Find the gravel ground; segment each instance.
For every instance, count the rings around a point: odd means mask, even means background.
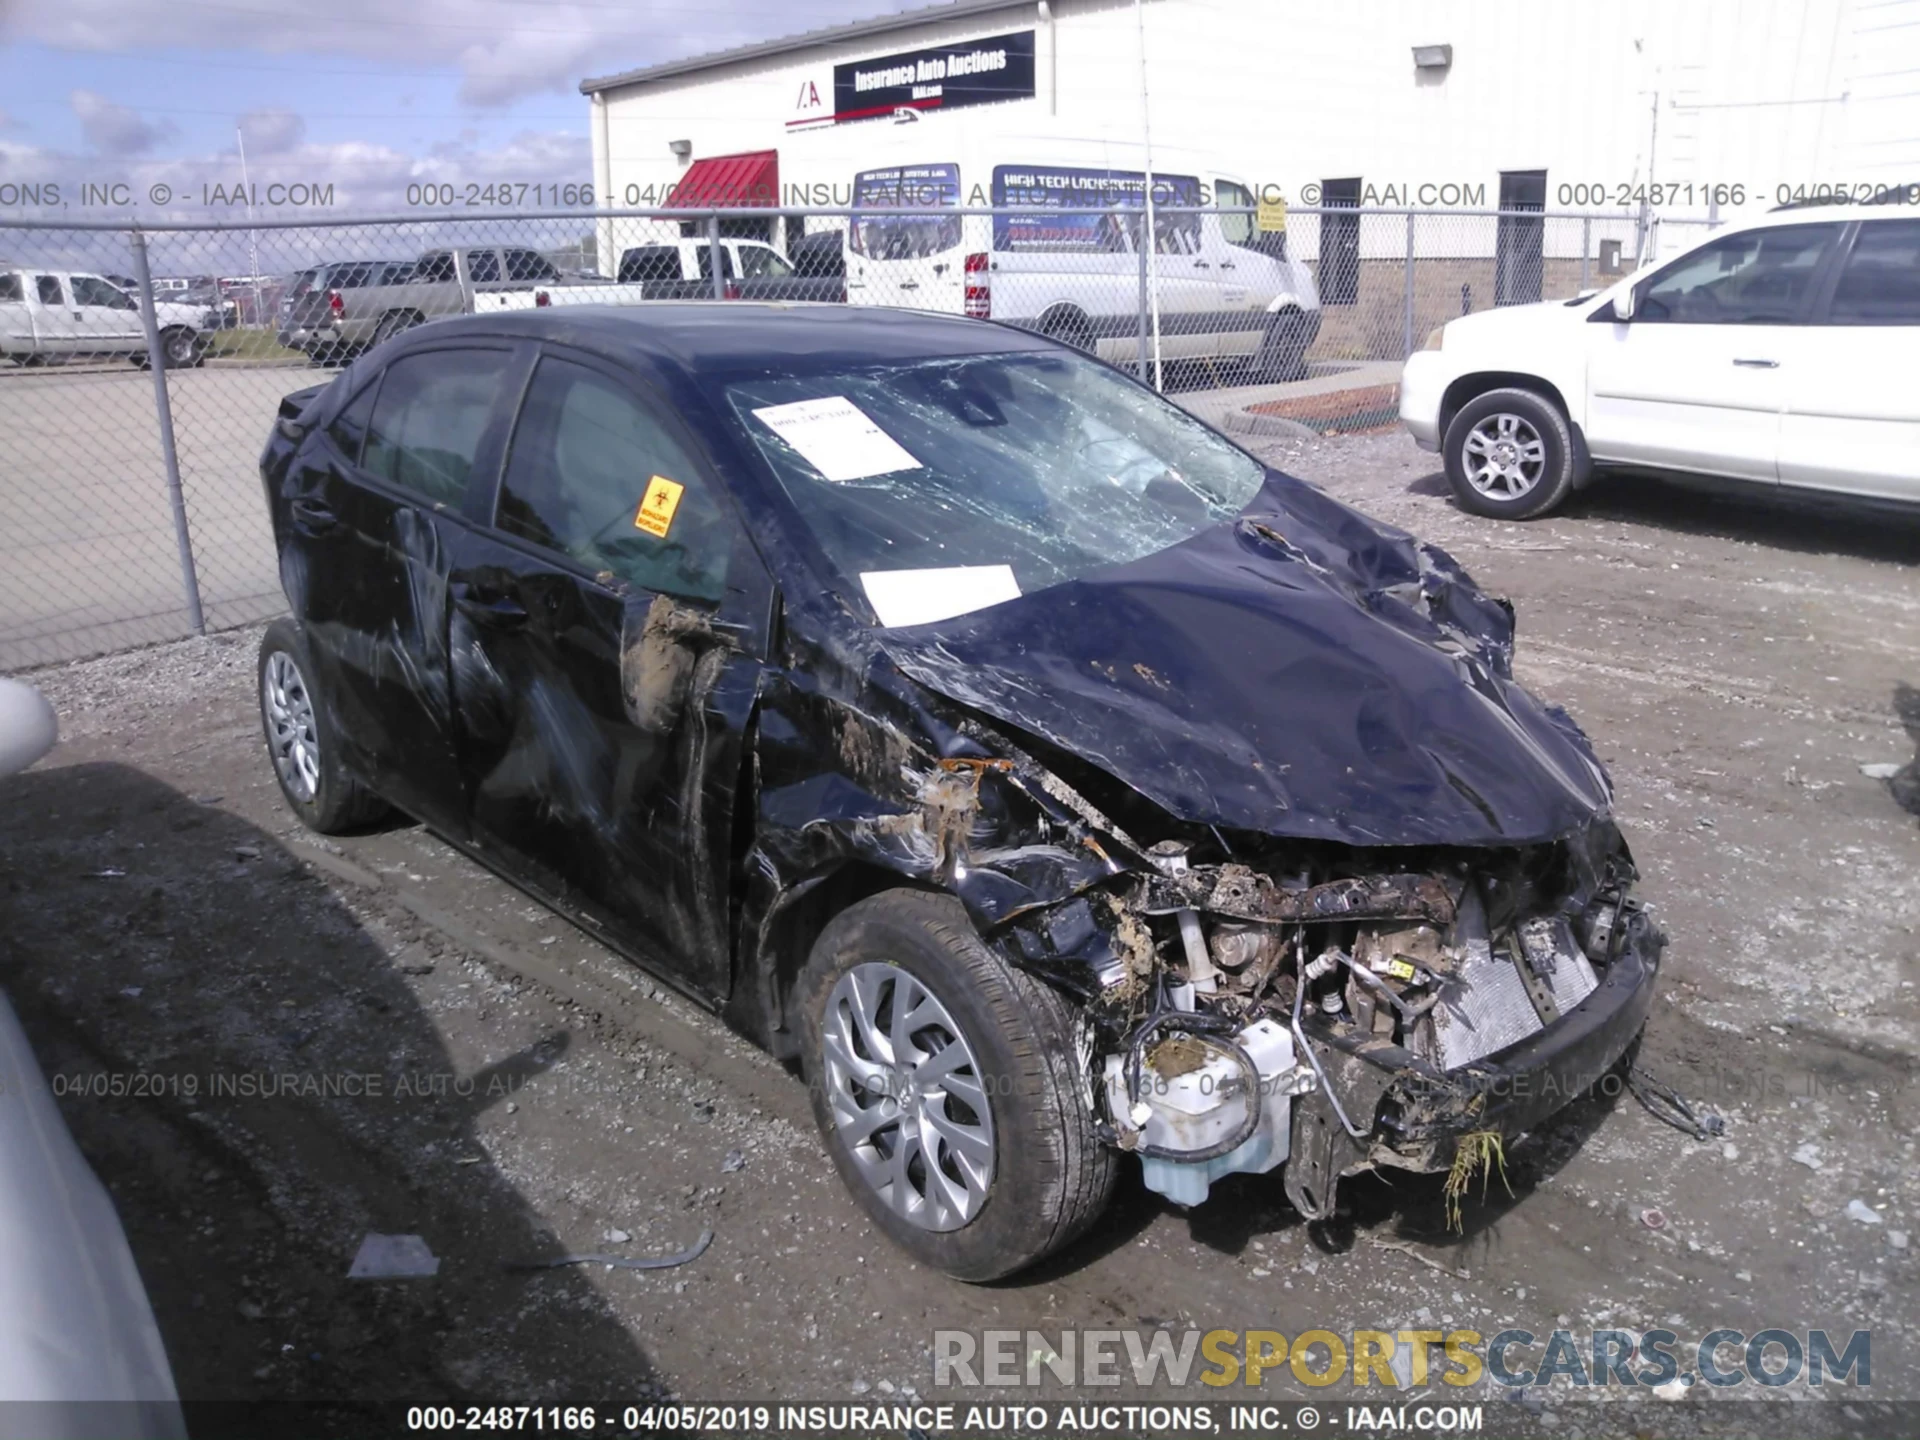
[[[1920,1324],[1908,1234],[1920,1213],[1915,1153],[1920,828],[1860,766],[1912,758],[1893,697],[1920,678],[1920,531],[1905,523],[1617,480],[1545,523],[1500,526],[1454,510],[1433,463],[1396,432],[1268,446],[1275,461],[1448,548],[1520,613],[1520,677],[1580,718],[1615,774],[1621,817],[1672,945],[1641,1061],[1728,1118],[1725,1140],[1697,1144],[1626,1102],[1590,1097],[1508,1156],[1508,1180],[1468,1204],[1464,1236],[1446,1233],[1436,1183],[1352,1181],[1344,1217],[1310,1231],[1270,1180],[1229,1179],[1195,1212],[1170,1207],[1130,1178],[1097,1233],[1036,1273],[997,1287],[966,1287],[915,1267],[866,1226],[818,1148],[798,1082],[637,971],[414,827],[328,842],[301,832],[281,805],[256,734],[250,629],[35,674],[62,716],[63,744],[38,769],[0,784],[0,976],[52,1076],[153,1076],[143,1097],[68,1095],[62,1110],[120,1207],[185,1395],[457,1402],[930,1397],[934,1328],[1454,1328],[1801,1329],[1874,1330],[1873,1395],[1920,1396],[1920,1368],[1895,1338]],[[442,1262],[434,1279],[374,1283],[344,1279],[365,1232],[420,1233]],[[1588,1433],[1684,1433],[1751,1386],[1583,1421]],[[666,1255],[712,1230],[712,1248],[680,1269],[508,1271],[506,1263],[573,1251]],[[1576,1406],[1554,1398],[1563,1415],[1503,1407],[1500,1422],[1568,1431]],[[382,1094],[312,1093],[314,1076],[348,1091],[354,1076],[380,1076]],[[1267,1377],[1267,1394],[1308,1394],[1283,1372]]]

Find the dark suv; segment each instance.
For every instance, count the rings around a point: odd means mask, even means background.
[[[1512,619],[1447,557],[1264,465],[1121,371],[1038,336],[982,322],[882,309],[660,303],[458,318],[398,337],[284,406],[261,464],[291,617],[269,627],[259,662],[263,719],[275,771],[292,808],[321,831],[363,825],[395,805],[637,959],[805,1072],[819,1126],[842,1177],[878,1225],[923,1262],[972,1280],[1004,1275],[1063,1245],[1098,1218],[1123,1160],[1170,1200],[1196,1205],[1220,1175],[1280,1171],[1288,1199],[1309,1218],[1330,1215],[1341,1176],[1378,1165],[1433,1172],[1483,1164],[1614,1066],[1643,1024],[1664,939],[1637,902],[1605,775],[1579,728],[1511,680]]]

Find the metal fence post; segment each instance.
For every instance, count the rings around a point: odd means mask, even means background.
[[[1588,286],[1590,276],[1591,230],[1591,217],[1583,219],[1582,232],[1582,251],[1578,291],[1585,292]]]
[[[1406,217],[1404,294],[1403,301],[1403,360],[1414,353],[1415,309],[1415,217],[1410,209]]]
[[[708,216],[707,227],[707,236],[713,295],[714,300],[725,299],[725,284],[722,261],[723,251],[720,242],[718,213]]]
[[[205,635],[205,623],[179,470],[166,376],[166,359],[158,327],[147,249],[143,232],[136,226],[131,233],[131,248],[149,366],[153,381],[160,443],[189,624],[193,635]]]
[[[1152,383],[1149,377],[1149,269],[1148,246],[1154,242],[1145,220],[1143,211],[1143,219],[1136,232],[1139,238],[1136,243],[1138,263],[1137,325],[1137,366],[1139,378],[1143,384]]]

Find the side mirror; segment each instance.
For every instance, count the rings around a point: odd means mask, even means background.
[[[1616,321],[1624,323],[1632,320],[1635,312],[1636,304],[1636,287],[1630,286],[1614,298],[1612,303],[1613,317]]]

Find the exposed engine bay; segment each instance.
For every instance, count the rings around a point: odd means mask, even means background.
[[[1165,840],[1144,851],[1152,869],[1045,913],[1042,924],[1014,927],[1029,962],[1076,956],[1094,963],[1100,987],[1086,1005],[1089,1099],[1111,1144],[1140,1158],[1148,1187],[1183,1205],[1200,1204],[1221,1175],[1269,1172],[1289,1161],[1289,1199],[1310,1218],[1331,1213],[1338,1176],[1374,1166],[1448,1170],[1462,1136],[1490,1132],[1509,1139],[1577,1096],[1613,1062],[1644,1016],[1644,1003],[1605,1017],[1610,1044],[1574,1036],[1583,1007],[1609,976],[1643,994],[1665,940],[1632,894],[1633,866],[1611,823],[1600,821],[1581,837],[1506,851],[1390,856],[1304,845],[1291,866],[1277,854],[1264,865],[1238,859],[1194,862],[1203,847]],[[1362,868],[1374,860],[1424,861],[1422,868]]]

